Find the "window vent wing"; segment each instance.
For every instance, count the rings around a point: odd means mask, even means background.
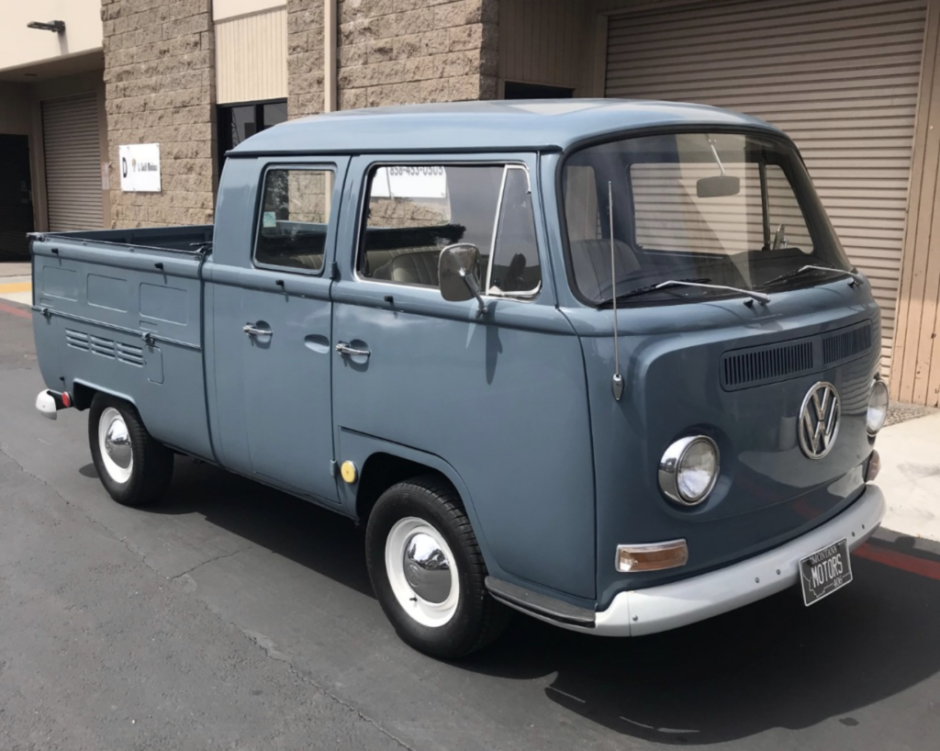
[[[870,321],[862,324],[822,337],[822,348],[824,365],[828,366],[851,359],[857,356],[869,352],[872,346],[872,327]]]
[[[771,383],[814,371],[813,343],[810,339],[760,347],[728,353],[723,357],[722,366],[723,389],[733,390]]]

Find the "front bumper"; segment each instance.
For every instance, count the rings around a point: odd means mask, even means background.
[[[877,486],[869,484],[861,497],[847,509],[821,526],[777,548],[719,570],[661,586],[619,593],[607,609],[596,613],[592,629],[570,624],[557,623],[566,628],[603,636],[640,636],[674,629],[730,611],[777,593],[798,583],[800,560],[838,540],[847,539],[850,550],[858,548],[875,530],[885,515],[885,498]]]

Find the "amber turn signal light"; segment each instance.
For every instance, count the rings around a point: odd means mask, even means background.
[[[628,545],[618,545],[615,566],[618,572],[631,572],[655,571],[684,566],[688,560],[688,549],[685,539],[659,543]]]
[[[880,456],[877,450],[873,450],[870,456],[867,467],[865,479],[867,483],[875,480],[881,469]]]

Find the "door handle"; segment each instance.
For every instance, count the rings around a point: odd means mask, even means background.
[[[243,332],[252,337],[272,336],[273,332],[269,329],[258,328],[255,324],[247,323],[242,328]]]
[[[368,358],[371,354],[370,350],[366,349],[358,349],[351,347],[347,342],[340,342],[335,345],[335,351],[345,356],[356,357],[361,357]]]

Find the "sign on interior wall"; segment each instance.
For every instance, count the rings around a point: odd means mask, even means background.
[[[119,145],[119,166],[121,178],[121,189],[125,192],[161,192],[159,144]]]

